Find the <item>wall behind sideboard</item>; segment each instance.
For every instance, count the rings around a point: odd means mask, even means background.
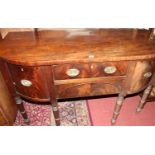
[[[25,31],[34,31],[34,29],[32,28],[0,28],[0,32],[3,39],[4,39],[6,35],[10,32],[14,32]]]

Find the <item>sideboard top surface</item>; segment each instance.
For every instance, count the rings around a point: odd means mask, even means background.
[[[8,34],[4,40],[0,41],[0,57],[8,61],[16,64],[33,65],[44,65],[61,63],[75,62],[89,62],[114,61],[127,60],[148,59],[155,58],[155,44],[154,40],[151,40],[149,36],[150,36],[149,31],[144,29],[55,29],[51,30],[47,30],[35,32],[13,32]]]

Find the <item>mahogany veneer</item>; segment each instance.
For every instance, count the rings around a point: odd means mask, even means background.
[[[0,56],[3,61],[3,63],[7,70],[3,73],[11,90],[16,89],[12,93],[30,100],[41,102],[51,102],[55,118],[57,125],[60,125],[57,104],[57,99],[62,99],[92,96],[96,96],[112,94],[119,94],[114,111],[112,122],[114,124],[119,114],[125,96],[144,90],[150,83],[154,73],[155,61],[155,45],[154,40],[150,38],[151,30],[125,29],[54,29],[49,31],[41,31],[36,33],[30,32],[19,32],[9,33],[5,39],[0,44]],[[26,116],[24,116],[27,121]]]
[[[0,126],[5,125],[5,126],[12,125],[13,125],[17,114],[17,107],[15,103],[15,101],[11,96],[5,82],[3,77],[0,71]]]

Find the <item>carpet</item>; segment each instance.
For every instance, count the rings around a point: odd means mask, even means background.
[[[106,98],[102,98],[87,100],[83,100],[67,102],[60,102],[58,103],[59,107],[61,126],[87,126],[91,125],[96,126],[110,126],[111,124],[111,120],[113,112],[117,97],[108,97]],[[134,96],[132,97],[127,97],[125,100],[115,126],[154,126],[155,124],[155,102],[148,102],[145,106],[145,107],[140,113],[136,113],[136,107],[140,100],[140,96]],[[30,125],[33,126],[51,126],[55,125],[54,118],[51,111],[52,110],[50,105],[44,105],[29,103],[24,101],[24,105],[31,122]],[[20,126],[25,125],[22,117],[20,113],[18,111],[17,117],[15,123],[16,126]]]
[[[127,97],[125,100],[123,105],[119,116],[115,125],[116,126],[154,126],[155,124],[155,102],[147,102],[147,103],[144,108],[140,113],[136,113],[136,108],[140,100],[140,97],[138,96],[134,96],[132,97]],[[105,98],[88,100],[87,103],[91,119],[92,125],[97,126],[110,126],[111,124],[111,120],[114,108],[116,101],[117,98],[115,97],[107,97],[109,98]]]
[[[85,100],[78,100],[80,101],[63,102],[59,102],[58,104],[59,112],[60,116],[61,126],[87,126],[91,125],[90,123],[89,114],[87,109],[87,105]],[[55,124],[54,118],[53,116],[52,109],[50,105],[46,105],[40,104],[29,103],[25,101],[23,101],[27,114],[30,120],[30,126],[54,126]],[[14,126],[24,126],[26,125],[20,113],[21,112],[18,112]]]

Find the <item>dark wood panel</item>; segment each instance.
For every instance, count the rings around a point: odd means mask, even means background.
[[[91,67],[92,76],[94,77],[98,77],[111,76],[122,76],[126,75],[126,74],[128,67],[128,63],[126,62],[121,61],[123,62],[112,62],[96,63],[91,63],[90,67]],[[108,67],[111,67],[112,69],[112,67],[116,69],[117,70],[113,72],[115,73],[106,73],[106,70],[104,70]]]
[[[56,80],[72,79],[84,78],[88,78],[91,77],[91,72],[89,64],[62,64],[64,65],[59,65],[53,66],[54,78]],[[67,72],[72,69],[75,69],[79,71],[79,74],[76,76],[69,76]]]
[[[88,82],[70,84],[66,84],[56,85],[57,98],[61,99],[66,98],[85,97],[83,96],[95,96],[108,94],[112,94],[119,93],[121,90],[121,86],[122,80],[114,81],[111,80],[111,82],[92,82],[88,83]]]
[[[0,71],[0,125],[13,125],[14,122],[17,114],[17,108],[14,98],[11,96],[7,86],[1,73]]]
[[[123,62],[109,62],[99,63],[95,63],[83,64],[85,63],[77,64],[69,64],[57,65],[53,66],[54,78],[56,80],[74,79],[86,78],[95,77],[118,76],[125,76],[128,68],[128,64],[129,63],[121,61]],[[68,74],[70,70],[77,70],[79,73],[77,75],[73,76],[69,76]],[[115,70],[112,74],[112,72],[110,73],[106,72],[106,71],[111,68],[114,68]]]
[[[44,76],[45,76],[42,72],[43,68],[41,67],[29,67],[13,65],[9,64],[9,68],[12,75],[13,80],[17,90],[20,94],[22,94],[31,98],[38,99],[49,99],[49,95],[48,90],[46,84],[46,80]],[[21,82],[21,80],[27,80],[25,81],[31,82],[32,85],[30,86],[24,86]]]
[[[5,82],[11,95],[14,97],[16,96],[16,92],[15,88],[13,84],[12,78],[9,71],[7,64],[4,60],[0,59],[0,70],[4,79],[5,79]]]
[[[149,60],[151,61],[138,61],[136,64],[133,75],[132,74],[132,78],[130,86],[129,93],[132,93],[137,92],[145,88],[151,79],[152,76],[146,77],[145,78],[145,74],[150,73],[153,75],[154,72],[155,62],[154,60]]]

